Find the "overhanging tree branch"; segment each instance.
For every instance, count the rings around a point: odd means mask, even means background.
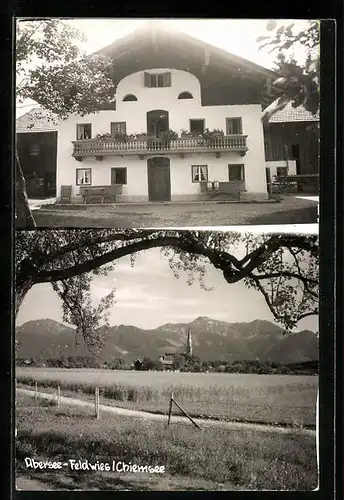
[[[197,276],[202,288],[207,289],[203,280],[206,274],[206,267],[209,263],[222,272],[226,281],[231,284],[241,281],[259,291],[263,296],[276,321],[284,323],[288,328],[292,328],[300,318],[316,314],[318,297],[318,245],[316,236],[288,235],[265,235],[258,237],[249,234],[243,235],[239,233],[157,230],[110,230],[57,230],[33,232],[19,232],[16,239],[16,285],[19,299],[18,304],[30,287],[37,283],[56,282],[67,282],[75,277],[90,274],[105,275],[112,269],[116,260],[126,256],[132,257],[143,251],[155,248],[164,249],[163,253],[167,258],[174,275],[178,278],[181,271],[188,273],[187,283],[191,285]],[[246,244],[246,254],[239,258],[235,248],[238,240]],[[291,247],[293,256],[288,257],[288,251]]]

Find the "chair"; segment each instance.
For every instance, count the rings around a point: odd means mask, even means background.
[[[72,185],[62,185],[61,188],[61,203],[71,203],[72,187]]]

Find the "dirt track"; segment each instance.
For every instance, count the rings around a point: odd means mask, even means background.
[[[230,429],[245,429],[256,430],[260,432],[294,434],[305,434],[315,436],[316,431],[311,429],[289,428],[258,424],[243,422],[228,422],[228,421],[194,418],[193,420],[201,427],[218,427]],[[114,414],[147,420],[162,422],[167,422],[167,416],[138,410],[133,410],[99,404],[99,411]],[[75,398],[60,397],[61,404],[91,408],[95,407],[93,403],[86,401],[79,400]],[[187,417],[173,415],[172,420],[173,423],[177,422],[192,425]],[[56,400],[56,395],[39,392],[40,399]],[[18,393],[33,397],[35,392],[27,389],[17,388]]]

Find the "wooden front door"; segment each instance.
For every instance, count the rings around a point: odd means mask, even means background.
[[[171,197],[170,169],[170,162],[169,158],[161,157],[154,157],[156,158],[149,159],[147,163],[148,173],[148,181],[149,201],[170,201]]]

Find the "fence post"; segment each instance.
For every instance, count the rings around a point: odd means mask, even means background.
[[[173,401],[176,405],[187,418],[200,430],[202,430],[200,426],[196,423],[190,415],[184,410],[183,409],[175,400],[174,398]]]
[[[57,407],[61,406],[60,405],[60,385],[58,385],[57,394]]]
[[[168,427],[170,424],[172,410],[173,398],[173,392],[171,393],[170,402],[169,408],[168,421]]]
[[[95,389],[95,416],[98,420],[99,418],[99,389],[97,386]]]
[[[35,383],[35,401],[37,401],[38,397],[38,385],[36,381]]]

